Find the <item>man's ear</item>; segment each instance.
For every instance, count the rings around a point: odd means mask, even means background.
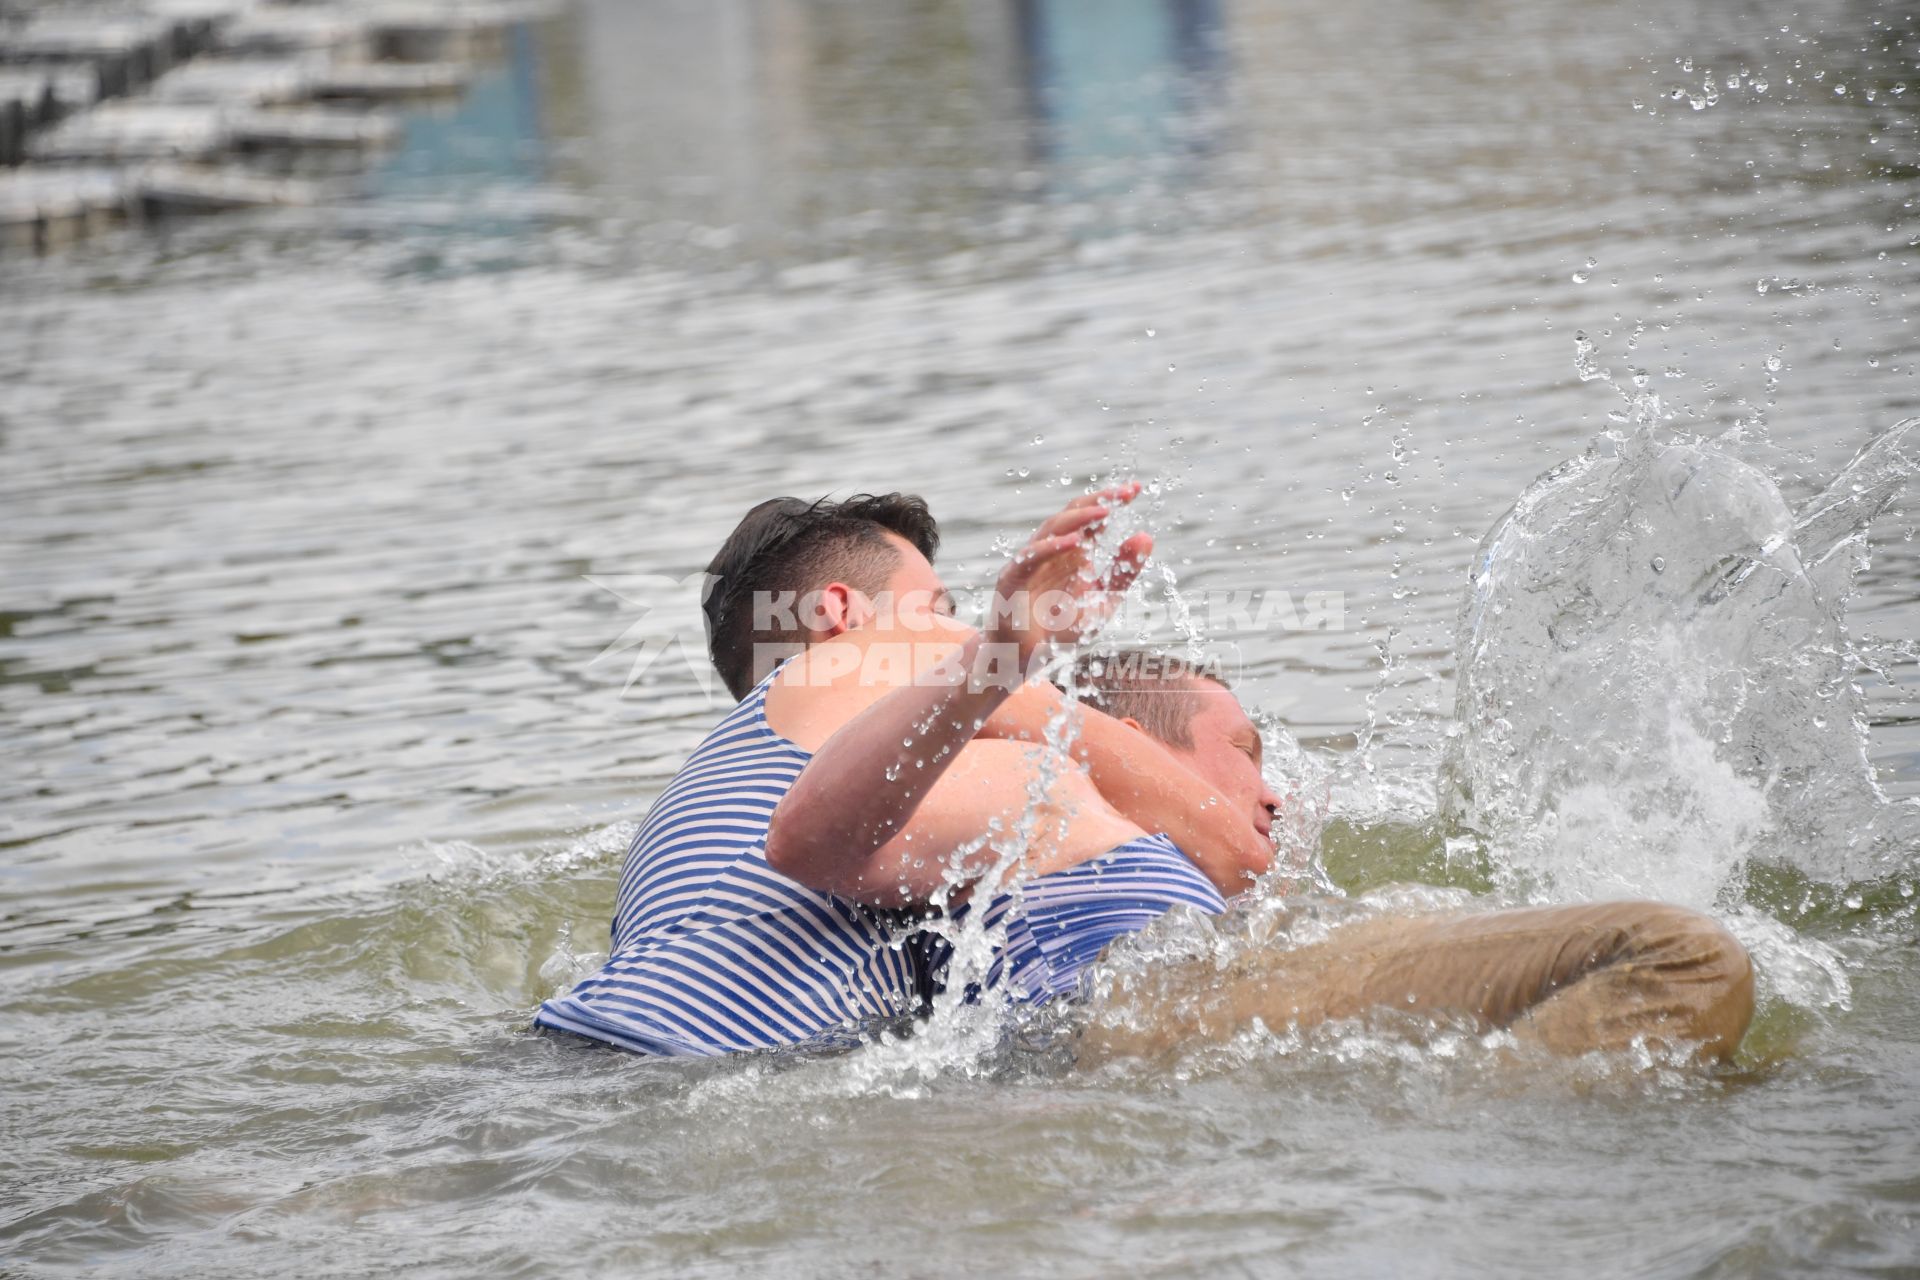
[[[820,589],[817,595],[815,625],[823,638],[830,639],[845,633],[852,626],[849,620],[850,606],[850,589],[845,583],[833,582]]]
[[[1137,731],[1145,732],[1142,726],[1138,720],[1132,717],[1123,717],[1120,722]]]
[[[873,607],[863,593],[843,582],[831,582],[818,592],[817,625],[823,638],[831,639],[866,624],[873,617]]]

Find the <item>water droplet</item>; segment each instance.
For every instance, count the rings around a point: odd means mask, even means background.
[[[1665,565],[1665,561],[1663,557],[1655,555],[1651,560],[1650,565],[1654,573],[1660,573],[1664,571]]]
[[[1763,79],[1757,79],[1752,82],[1752,87],[1756,93],[1765,94],[1768,90],[1768,82]]]
[[[1581,382],[1589,381],[1605,376],[1604,371],[1599,367],[1595,357],[1597,349],[1596,344],[1583,332],[1577,332],[1575,336],[1575,367]]]
[[[1766,370],[1771,373],[1778,373],[1783,367],[1783,361],[1776,355],[1768,355],[1763,362]]]
[[[1143,331],[1147,337],[1151,338],[1156,336],[1156,330],[1153,328],[1147,328]]]

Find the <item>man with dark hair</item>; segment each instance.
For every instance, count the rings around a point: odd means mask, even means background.
[[[1086,543],[1114,503],[1132,500],[1138,485],[1078,499],[1044,525],[1001,578],[1009,592],[1059,595],[1070,607],[1049,623],[1007,616],[982,633],[953,621],[951,598],[930,563],[939,535],[923,501],[900,494],[833,502],[780,499],[754,507],[715,556],[706,607],[713,660],[740,701],[669,783],[636,832],[618,889],[610,959],[600,970],[540,1009],[535,1023],[653,1054],[688,1056],[834,1040],[854,1029],[915,1013],[937,977],[910,915],[978,877],[1021,828],[1023,864],[1034,872],[1112,872],[1091,894],[1077,880],[1048,881],[1065,914],[1083,910],[1110,884],[1133,895],[1102,927],[1137,927],[1178,902],[1216,910],[1271,862],[1271,846],[1156,743],[1096,714],[1080,747],[1087,764],[1054,778],[1047,803],[1032,813],[1027,799],[1046,767],[1041,750],[1010,738],[976,737],[1048,643],[1078,639],[1079,602],[1123,592],[1151,545],[1144,534],[1125,542],[1112,571],[1098,582],[1086,573]],[[1078,967],[1035,952],[1008,969],[1036,993],[1070,983]],[[978,680],[974,657],[1008,656],[999,680]],[[1125,783],[1116,802],[1100,793],[1100,778]]]
[[[707,566],[711,589],[704,602],[710,657],[733,697],[742,699],[779,661],[804,649],[815,632],[807,626],[812,591],[838,580],[870,599],[880,594],[900,565],[900,553],[888,536],[903,540],[930,564],[940,543],[937,525],[923,498],[893,492],[879,496],[862,494],[840,501],[775,498],[752,507]]]

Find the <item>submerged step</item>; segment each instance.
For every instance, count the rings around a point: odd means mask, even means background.
[[[21,62],[93,60],[132,52],[169,37],[172,27],[167,21],[149,17],[100,18],[58,14],[37,17],[23,23],[0,25],[0,61]]]
[[[110,102],[65,121],[29,143],[28,154],[33,159],[67,162],[94,161],[120,161],[212,155],[228,143],[232,134],[227,113],[220,108],[198,105]]]
[[[61,13],[39,15],[24,21],[0,24],[0,63],[60,65],[89,68],[97,77],[99,96],[116,96],[139,91],[175,65],[211,47],[219,21],[205,12],[173,19],[152,14],[126,16]]]
[[[58,244],[106,214],[192,212],[312,202],[321,190],[310,180],[317,174],[349,175],[364,166],[359,153],[395,143],[402,131],[395,119],[363,108],[382,102],[459,96],[473,81],[472,62],[500,52],[509,27],[554,11],[544,0],[110,0],[37,5],[26,15],[9,16],[10,0],[0,0],[0,177],[21,177],[1,191],[0,234],[8,246]]]
[[[67,121],[29,143],[28,152],[33,159],[64,162],[205,159],[227,149],[351,149],[384,146],[399,136],[398,123],[384,116],[322,110],[270,110],[191,104],[113,102]]]
[[[293,111],[252,111],[233,113],[229,121],[234,145],[246,148],[313,148],[336,149],[371,148],[391,144],[402,132],[398,123],[387,116],[320,110]]]
[[[465,66],[455,63],[364,63],[333,66],[316,80],[313,97],[328,99],[373,101],[458,94],[471,82],[472,74]]]
[[[46,250],[102,228],[126,214],[131,188],[123,171],[105,169],[62,169],[0,173],[0,251]]]
[[[295,102],[310,97],[326,71],[324,60],[314,57],[243,58],[239,59],[200,59],[175,69],[153,84],[151,96],[154,101],[171,104],[205,104],[235,106],[253,106]]]
[[[155,165],[141,172],[132,183],[134,198],[147,216],[207,213],[249,208],[312,204],[324,197],[325,188],[315,183],[291,179],[266,177],[238,170],[166,165]]]
[[[530,3],[498,3],[487,0],[465,3],[436,3],[428,2],[383,4],[369,11],[373,26],[372,42],[377,58],[407,61],[469,60],[493,56],[500,51],[504,28],[548,13],[547,6]]]
[[[305,52],[324,52],[344,57],[366,56],[370,49],[370,21],[365,12],[327,5],[315,4],[251,9],[220,29],[217,42],[220,49],[234,54],[283,54]]]

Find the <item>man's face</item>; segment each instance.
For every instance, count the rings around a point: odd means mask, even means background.
[[[898,564],[883,590],[884,599],[868,602],[878,613],[878,619],[864,619],[861,626],[875,622],[882,627],[911,631],[947,630],[942,624],[952,619],[954,612],[953,600],[938,573],[924,555],[905,538],[889,533],[887,537],[898,555]]]
[[[1192,746],[1186,749],[1170,743],[1165,745],[1251,821],[1262,836],[1269,836],[1282,799],[1268,786],[1262,771],[1263,742],[1260,734],[1232,692],[1210,681],[1200,680],[1194,690],[1201,703],[1190,722]]]

